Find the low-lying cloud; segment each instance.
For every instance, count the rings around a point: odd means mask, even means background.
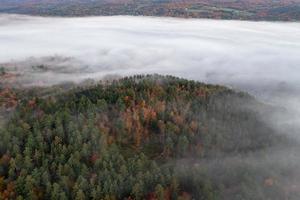
[[[12,15],[0,15],[0,63],[15,63],[36,60],[47,64],[47,57],[67,57],[69,62],[63,59],[61,63],[72,69],[72,65],[77,66],[79,62],[93,78],[103,74],[114,73],[120,74],[151,73],[155,72],[159,73],[172,74],[194,79],[206,81],[215,80],[222,81],[235,80],[244,82],[256,80],[265,82],[274,80],[281,81],[298,82],[300,78],[299,68],[300,58],[300,23],[292,23],[252,22],[184,19],[118,16],[114,17],[59,18],[47,18]],[[50,67],[55,68],[50,61]],[[56,82],[54,76],[52,82]],[[80,79],[79,75],[76,79]]]
[[[18,79],[24,85],[49,85],[69,81],[78,82],[88,78],[99,79],[109,74],[126,75],[145,73],[152,73],[169,74],[202,81],[229,85],[249,92],[268,102],[291,105],[295,109],[300,107],[300,23],[256,22],[207,20],[199,19],[186,19],[143,17],[117,16],[111,17],[55,18],[34,17],[18,15],[0,15],[0,63],[6,70],[19,73]]]

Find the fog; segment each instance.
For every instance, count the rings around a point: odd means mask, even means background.
[[[12,68],[19,62],[23,62],[19,70],[30,71],[32,63],[49,63],[49,72],[53,72],[56,76],[46,75],[50,78],[45,80],[40,74],[34,78],[47,83],[57,83],[56,78],[61,75],[68,79],[66,72],[72,72],[73,68],[83,68],[83,73],[77,74],[75,80],[88,77],[94,78],[108,74],[117,74],[124,75],[140,73],[156,73],[171,74],[203,81],[218,81],[222,82],[237,81],[245,83],[250,82],[263,81],[266,85],[272,81],[287,81],[292,83],[300,81],[299,65],[300,61],[300,23],[294,23],[255,22],[182,19],[120,16],[110,17],[64,18],[43,18],[14,15],[0,15],[0,63],[13,63]],[[60,57],[55,62],[48,57]],[[24,61],[31,63],[24,66]]]
[[[196,19],[187,19],[119,16],[107,17],[61,18],[48,18],[17,15],[0,15],[0,66],[4,67],[6,71],[18,74],[17,80],[22,86],[43,85],[57,84],[70,81],[79,82],[87,78],[100,79],[107,75],[126,75],[150,73],[169,74],[205,82],[224,84],[240,90],[244,90],[256,96],[263,101],[287,107],[294,113],[293,117],[277,120],[286,123],[297,122],[300,105],[300,23],[262,22],[227,21]]]

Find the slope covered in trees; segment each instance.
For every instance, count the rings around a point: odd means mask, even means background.
[[[209,85],[168,76],[136,76],[110,82],[103,82],[96,85],[81,87],[55,94],[42,96],[41,90],[14,91],[19,99],[13,114],[0,129],[0,199],[150,199],[272,199],[297,198],[297,192],[285,189],[280,173],[293,173],[290,168],[274,168],[272,161],[268,162],[271,167],[267,170],[257,158],[268,160],[270,151],[284,145],[294,145],[291,141],[279,134],[264,122],[263,115],[270,112],[271,108],[258,102],[247,94],[234,91],[222,86]]]

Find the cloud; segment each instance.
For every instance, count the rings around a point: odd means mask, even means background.
[[[172,74],[205,81],[214,79],[219,81],[236,80],[246,81],[265,80],[296,81],[300,80],[299,66],[300,60],[300,28],[299,23],[284,23],[202,20],[189,20],[181,19],[119,16],[113,17],[59,18],[25,17],[17,15],[0,15],[0,63],[12,63],[26,60],[31,57],[39,58],[53,56],[74,58],[91,72],[91,76],[113,73],[127,74],[152,72]],[[288,78],[282,75],[288,73]]]
[[[105,17],[63,18],[48,18],[17,15],[0,15],[0,62],[8,70],[20,73],[19,78],[24,85],[35,85],[39,84],[48,85],[69,81],[77,82],[89,78],[98,79],[109,74],[128,75],[143,73],[152,73],[169,74],[207,82],[225,84],[249,92],[266,101],[283,105],[289,100],[291,106],[300,105],[300,55],[300,23],[262,22],[230,21],[195,19],[188,19],[120,16]]]

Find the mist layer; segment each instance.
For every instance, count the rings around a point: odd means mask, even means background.
[[[297,110],[300,104],[300,23],[228,21],[145,17],[116,16],[112,17],[60,18],[48,18],[17,15],[0,15],[0,64],[8,71],[17,73],[19,81],[25,86],[57,84],[70,81],[79,82],[88,78],[99,79],[107,75],[127,75],[151,73],[168,74],[206,82],[224,84],[249,92],[267,101],[290,105]]]

